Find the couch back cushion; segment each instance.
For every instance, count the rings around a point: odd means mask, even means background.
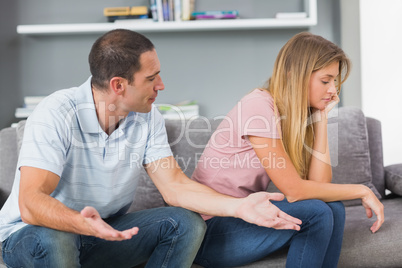
[[[366,124],[366,118],[360,109],[352,107],[342,107],[331,112],[328,124],[328,137],[330,150],[331,162],[333,169],[333,182],[343,184],[363,184],[369,187],[379,199],[381,196],[373,184],[372,180],[371,161],[369,147],[368,134]],[[346,205],[362,204],[360,200],[345,201]]]
[[[0,134],[0,207],[2,207],[4,203],[10,194],[14,179],[17,163],[18,156],[17,155],[17,144],[16,129],[11,127],[0,130]]]
[[[165,123],[168,137],[168,141],[171,147],[173,155],[178,163],[180,167],[187,176],[191,177],[197,163],[198,159],[202,153],[210,137],[219,124],[221,120],[211,120],[203,118],[184,121],[180,120],[166,120]],[[167,205],[165,204],[161,195],[156,187],[145,171],[143,170],[140,176],[134,199],[129,211],[136,211],[149,208]]]
[[[371,165],[372,177],[372,181],[374,185],[383,198],[385,197],[385,172],[384,167],[383,154],[381,124],[379,120],[372,118],[366,117],[367,128],[368,132],[368,137],[370,152]]]
[[[214,119],[199,118],[187,121],[177,120],[166,120],[166,128],[168,135],[168,140],[172,150],[173,154],[181,168],[189,178],[192,174],[202,153],[210,138],[220,123],[221,119],[214,120]]]

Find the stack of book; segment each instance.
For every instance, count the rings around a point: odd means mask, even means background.
[[[152,18],[153,21],[163,22],[170,21],[186,21],[196,19],[194,20],[217,19],[237,19],[240,13],[236,10],[222,11],[208,11],[194,12],[195,0],[150,0],[150,9],[146,6],[120,7],[108,7],[104,9],[104,14],[107,18],[109,22],[127,22],[127,20],[132,20],[145,19]]]
[[[133,19],[146,19],[150,18],[150,14],[147,6],[134,6],[132,7],[110,7],[104,8],[104,16],[107,18],[108,22],[114,22],[122,20]]]
[[[152,17],[154,21],[162,22],[167,21],[186,21],[192,19],[191,14],[194,10],[195,0],[150,0],[150,4],[152,13]]]
[[[183,101],[183,102],[175,104],[176,105],[168,104],[156,104],[156,105],[158,109],[161,113],[164,118],[164,119],[175,120],[186,120],[195,118],[199,117],[199,107],[196,101]]]
[[[32,113],[35,108],[39,103],[41,101],[46,97],[44,96],[27,96],[25,97],[24,98],[24,103],[23,107],[17,108],[15,112],[15,117],[18,118],[26,118]]]
[[[104,15],[109,22],[113,22],[117,23],[122,22],[126,22],[129,20],[144,21],[148,21],[145,19],[151,19],[154,21],[162,22],[169,21],[184,21],[193,19],[192,15],[191,15],[194,10],[194,4],[195,0],[150,0],[150,9],[146,6],[120,7],[110,7],[104,8]]]

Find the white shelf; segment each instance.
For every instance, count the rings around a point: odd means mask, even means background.
[[[133,30],[140,32],[157,32],[180,31],[204,31],[227,30],[242,30],[259,29],[282,28],[302,28],[316,25],[316,19],[311,18],[299,19],[245,19],[223,20],[205,20],[178,22],[162,22],[162,23],[150,21],[133,21],[114,23],[95,23],[73,24],[50,24],[28,25],[17,25],[17,33],[28,35],[43,35],[66,34],[102,33],[118,28],[123,28]]]
[[[141,32],[155,32],[178,31],[198,31],[229,30],[265,29],[274,28],[300,28],[312,26],[316,24],[316,22],[310,19],[237,19],[233,20],[196,21],[176,22],[164,22],[160,23],[156,22],[137,22],[103,23],[66,24],[57,24],[25,25],[17,25],[17,32],[20,34],[32,35],[45,34],[69,34],[92,33],[103,33],[118,28],[122,28],[134,30]]]
[[[181,31],[208,31],[231,30],[273,29],[280,28],[306,28],[317,24],[317,0],[304,0],[305,10],[308,16],[306,18],[294,19],[276,19],[272,18],[252,19],[206,20],[176,22],[153,22],[152,20],[140,21],[142,20],[113,23],[94,23],[72,24],[49,24],[27,25],[17,25],[17,33],[25,35],[45,35],[68,34],[76,34],[103,33],[118,28],[123,28],[133,30],[140,32],[158,32]]]

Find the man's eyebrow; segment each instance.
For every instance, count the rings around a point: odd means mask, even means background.
[[[147,78],[151,78],[159,74],[160,72],[161,71],[157,71],[157,72],[151,75],[146,77]]]

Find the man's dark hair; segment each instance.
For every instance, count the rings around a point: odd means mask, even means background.
[[[108,32],[96,40],[92,47],[89,58],[90,71],[92,75],[92,85],[100,90],[107,90],[110,79],[114,77],[121,77],[127,79],[130,84],[133,82],[133,77],[135,72],[141,69],[140,61],[140,57],[142,53],[150,51],[154,49],[154,46],[150,40],[144,36],[136,32],[123,29],[119,29]]]

